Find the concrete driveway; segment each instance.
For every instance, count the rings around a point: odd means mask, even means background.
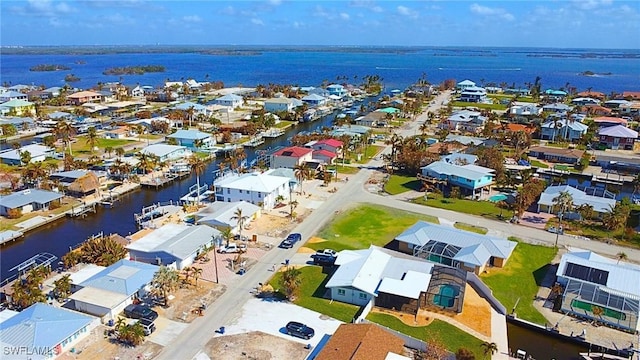
[[[148,340],[160,345],[165,346],[171,344],[174,340],[189,324],[180,322],[173,321],[163,317],[158,317],[154,322],[156,326],[156,331],[148,337]]]

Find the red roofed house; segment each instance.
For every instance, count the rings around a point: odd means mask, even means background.
[[[374,360],[397,359],[405,359],[404,352],[404,340],[374,324],[341,324],[323,347],[315,359],[318,360]]]
[[[640,91],[624,91],[622,95],[622,98],[629,100],[640,100]]]
[[[614,117],[610,117],[602,116],[604,117],[599,117],[594,119],[594,123],[595,123],[600,127],[605,127],[618,125],[622,125],[627,126],[627,120],[620,118]]]
[[[638,137],[638,132],[634,131],[622,125],[616,125],[614,126],[604,127],[599,130],[598,135],[600,144],[615,150],[620,149],[629,150],[633,150],[634,146],[634,143]]]
[[[321,161],[325,164],[333,164],[334,161],[337,156],[336,154],[327,150],[314,150],[312,154],[312,158],[315,160]]]
[[[580,109],[582,113],[586,113],[587,115],[591,115],[606,116],[611,115],[612,111],[612,109],[603,106],[597,105],[588,105],[581,107],[581,109]]]
[[[584,91],[577,94],[576,93],[576,97],[589,97],[594,98],[601,99],[601,100],[605,98],[605,94],[601,92],[593,91]]]
[[[298,165],[304,165],[304,163],[313,160],[312,155],[313,150],[308,148],[302,147],[295,146],[291,147],[288,147],[277,151],[271,155],[270,162],[270,168],[293,168]]]
[[[523,131],[528,134],[532,134],[536,130],[535,127],[521,124],[519,124],[510,123],[506,125],[504,130],[507,132],[514,132]],[[495,132],[500,131],[497,129],[493,131]]]
[[[334,139],[324,139],[306,144],[314,150],[326,150],[331,152],[337,155],[341,155],[343,144],[341,141]]]

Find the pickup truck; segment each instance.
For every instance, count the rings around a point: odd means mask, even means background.
[[[231,243],[226,246],[222,246],[217,249],[218,254],[219,253],[231,253],[246,252],[246,245],[242,244],[239,245],[235,243]]]

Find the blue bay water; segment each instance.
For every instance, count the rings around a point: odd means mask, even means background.
[[[324,81],[335,82],[337,76],[347,76],[352,83],[359,83],[364,75],[380,75],[387,89],[408,87],[426,73],[428,81],[435,83],[452,78],[457,80],[470,79],[478,83],[483,82],[504,83],[521,87],[541,76],[543,88],[561,88],[568,83],[579,90],[591,89],[607,93],[640,90],[640,50],[598,50],[596,54],[589,50],[563,50],[492,48],[400,48],[395,51],[377,51],[373,48],[358,52],[340,51],[319,48],[303,51],[260,49],[256,55],[209,55],[198,53],[148,53],[81,55],[1,55],[0,60],[0,83],[62,86],[65,75],[71,73],[81,78],[81,82],[71,83],[75,87],[90,88],[100,82],[120,81],[121,76],[103,76],[102,71],[112,67],[164,65],[166,72],[122,76],[123,83],[158,86],[168,79],[175,81],[191,78],[201,81],[220,80],[227,86],[252,86],[271,83],[316,86]],[[69,71],[47,72],[30,72],[29,67],[40,64],[62,64],[73,68]],[[610,75],[588,76],[579,75],[585,71]]]

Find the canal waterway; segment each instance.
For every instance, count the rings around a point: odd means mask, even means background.
[[[589,351],[588,346],[582,345],[575,343],[571,343],[563,339],[553,337],[507,321],[507,330],[509,347],[512,353],[516,353],[519,349],[527,352],[527,354],[537,360],[542,360],[557,359],[568,360],[581,359],[579,353]]]
[[[125,236],[137,230],[133,214],[140,212],[141,208],[159,202],[175,201],[186,194],[190,186],[196,183],[195,173],[188,177],[174,182],[158,190],[143,188],[124,195],[116,202],[112,208],[98,206],[95,214],[90,214],[84,218],[65,218],[27,233],[24,239],[4,246],[0,250],[0,278],[4,279],[15,274],[11,269],[23,261],[38,253],[47,252],[60,257],[69,251],[70,247],[75,246],[89,237],[102,231],[106,234],[115,233]],[[245,147],[248,162],[256,158],[256,152],[290,145],[287,139],[299,132],[309,132],[332,126],[335,116],[340,112],[336,111],[313,122],[301,123],[286,130],[285,134],[277,138],[265,138],[265,143],[254,149]],[[201,184],[212,185],[214,178],[214,173],[218,168],[219,158],[208,164],[200,179]],[[25,139],[18,141],[22,144],[28,144],[33,141]],[[365,103],[378,100],[376,98],[365,99]]]

